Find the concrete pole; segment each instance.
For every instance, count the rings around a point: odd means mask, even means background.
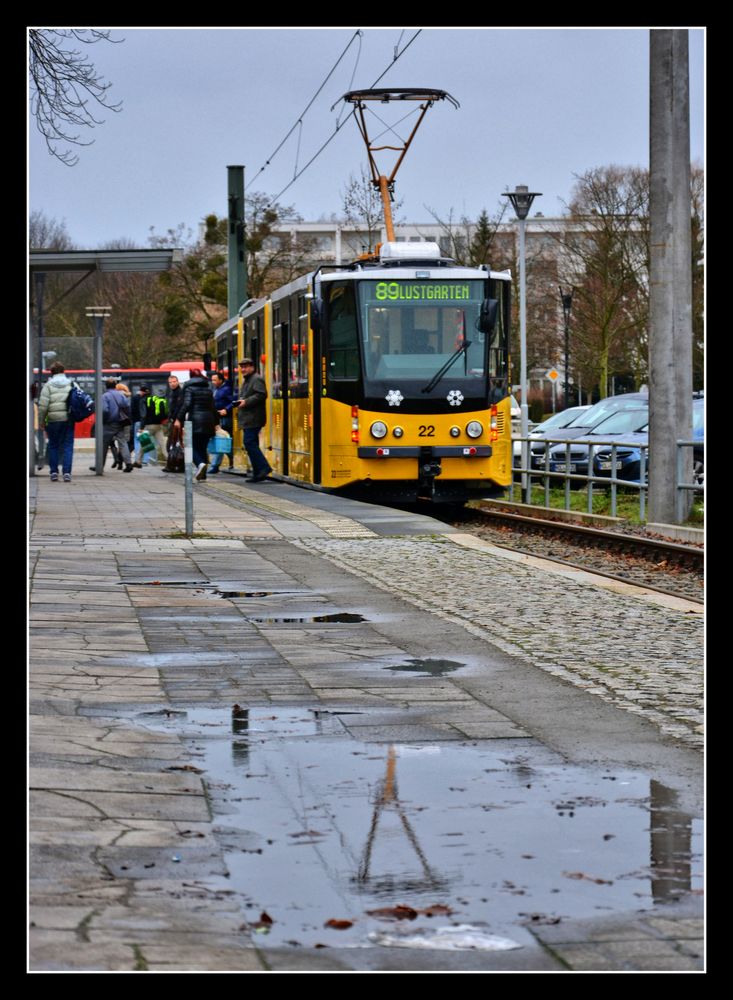
[[[35,272],[33,276],[35,296],[35,325],[38,344],[37,368],[38,368],[36,401],[39,400],[42,385],[44,353],[44,302],[45,272]],[[32,476],[36,474],[34,450],[33,446],[34,424],[34,408],[31,404],[30,413],[30,430],[29,471]],[[45,440],[44,429],[39,426],[36,439],[36,447],[39,461],[44,452]],[[33,382],[32,337],[31,335],[31,350],[29,354],[31,361],[31,382]]]
[[[692,430],[691,237],[688,42],[687,30],[650,30],[650,317],[649,340],[650,408],[649,459],[649,521],[674,524],[686,519],[691,504],[691,495],[686,493],[681,504],[677,504],[677,439],[691,439]],[[692,482],[692,451],[685,448],[687,454],[682,465],[682,482]]]
[[[193,457],[192,434],[192,421],[186,420],[183,425],[184,435],[183,439],[184,447],[184,499],[185,521],[185,533],[188,538],[193,537],[194,519],[193,490]]]
[[[228,224],[228,297],[227,305],[229,318],[235,315],[247,299],[247,266],[245,240],[244,205],[244,166],[228,166],[228,203],[229,207]]]

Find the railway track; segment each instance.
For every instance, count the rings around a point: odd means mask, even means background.
[[[577,524],[538,518],[501,510],[470,507],[459,513],[453,512],[444,518],[455,526],[474,533],[499,546],[563,563],[628,583],[633,583],[671,595],[702,603],[704,595],[704,549],[698,546],[686,545],[622,530],[607,530]]]

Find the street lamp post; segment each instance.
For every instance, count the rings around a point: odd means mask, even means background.
[[[573,289],[564,292],[562,286],[559,286],[560,297],[564,315],[564,324],[565,344],[564,348],[565,386],[564,408],[567,409],[570,404],[569,397],[570,390],[569,371],[569,331],[570,317],[573,295]]]
[[[94,353],[95,357],[95,474],[99,476],[103,475],[104,454],[103,445],[102,390],[103,342],[103,331],[104,319],[109,317],[111,313],[111,307],[105,306],[91,306],[86,308],[86,314],[88,318],[93,318],[95,325]]]
[[[527,185],[518,185],[514,192],[506,192],[502,195],[509,198],[519,222],[519,260],[520,282],[520,390],[521,394],[520,417],[522,444],[522,468],[527,469],[529,457],[528,430],[527,375],[526,353],[526,316],[525,239],[525,221],[535,197],[540,196],[540,192],[529,192]],[[522,473],[522,490],[524,494],[524,501],[528,503],[530,499],[530,479],[527,473]]]

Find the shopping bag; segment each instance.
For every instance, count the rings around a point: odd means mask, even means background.
[[[156,444],[147,431],[144,430],[139,433],[138,438],[141,448],[144,453],[148,453],[156,450]]]
[[[217,435],[211,437],[207,445],[207,452],[210,454],[232,454],[232,440],[230,436]]]

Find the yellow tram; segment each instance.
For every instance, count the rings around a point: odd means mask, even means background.
[[[267,421],[260,444],[275,474],[293,482],[364,499],[409,502],[420,498],[438,502],[461,502],[473,496],[499,495],[511,478],[510,406],[508,383],[510,275],[481,268],[462,267],[441,256],[437,244],[386,242],[377,257],[318,269],[250,304],[217,331],[218,368],[236,369],[236,360],[248,355],[258,360],[268,388]],[[241,446],[241,434],[235,429],[235,443]]]
[[[387,241],[349,265],[325,265],[282,287],[264,299],[248,303],[216,331],[218,368],[234,372],[237,360],[247,356],[259,361],[268,388],[267,421],[261,446],[276,475],[298,484],[384,502],[462,502],[472,497],[499,495],[511,481],[511,426],[508,384],[509,358],[510,274],[481,267],[464,267],[442,256],[436,242],[396,242],[391,207],[395,175],[422,119],[435,102],[448,99],[456,108],[459,103],[443,90],[415,88],[349,91],[342,99],[351,103],[367,149],[373,185],[381,194]],[[369,136],[366,115],[370,101],[384,104],[414,102],[419,118],[403,146],[377,146]],[[400,154],[389,176],[378,169],[375,155],[386,149]],[[235,443],[241,444],[241,432],[235,431]]]

